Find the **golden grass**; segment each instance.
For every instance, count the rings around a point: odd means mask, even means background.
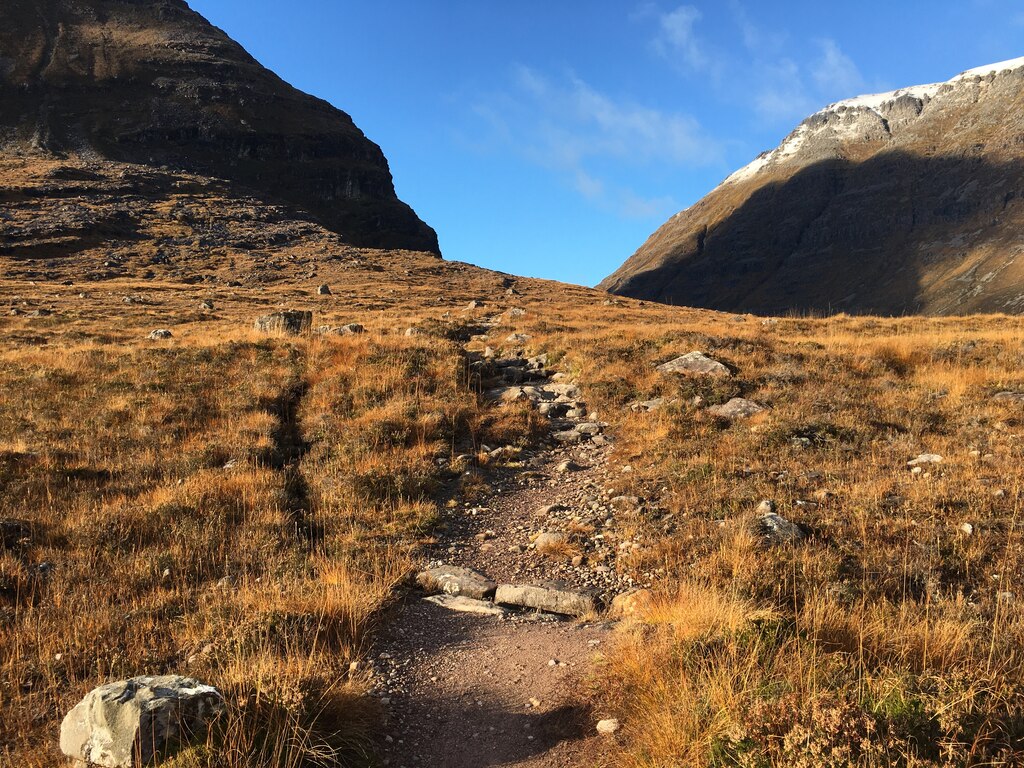
[[[477,332],[464,303],[482,297],[487,315],[516,305],[528,310],[470,348],[496,345],[513,330],[583,384],[589,409],[611,424],[614,466],[630,465],[609,484],[613,492],[644,498],[646,513],[621,517],[621,536],[641,545],[618,563],[641,580],[654,580],[662,599],[627,623],[600,673],[607,705],[625,724],[620,764],[638,766],[1010,766],[1024,761],[1024,688],[1019,495],[1024,407],[991,398],[999,390],[1024,391],[1024,321],[1011,317],[781,319],[776,322],[628,302],[606,307],[598,294],[527,280],[509,297],[493,275],[411,263],[412,274],[351,270],[317,277],[337,287],[336,297],[314,298],[310,285],[216,293],[217,312],[205,320],[191,308],[207,291],[169,284],[113,285],[49,318],[0,317],[0,518],[24,518],[34,526],[32,542],[0,552],[0,711],[4,724],[0,758],[30,767],[54,764],[58,721],[86,690],[109,679],[163,670],[195,674],[229,693],[230,715],[208,745],[180,757],[183,765],[359,765],[375,715],[348,663],[362,657],[375,620],[436,520],[435,492],[445,483],[468,499],[488,488],[487,463],[455,458],[535,439],[542,421],[520,405],[495,410],[480,406],[457,342]],[[246,330],[253,316],[279,304],[304,307],[315,305],[324,323],[362,322],[370,332],[356,337],[270,341]],[[766,497],[810,535],[797,546],[766,547],[753,530],[754,509]],[[654,365],[698,348],[735,369],[732,379],[709,381],[661,376]],[[760,418],[729,424],[704,410],[738,395],[770,407]],[[306,444],[296,467],[282,467],[282,412],[295,407],[291,438]],[[60,293],[56,286],[0,285],[0,296],[39,303]],[[946,461],[915,476],[905,462],[923,452],[942,454]],[[634,413],[627,404],[658,397],[671,402],[658,412]],[[172,342],[145,342],[145,331],[165,325],[175,329]],[[155,302],[124,309],[119,296],[144,290]],[[404,337],[411,324],[428,335]]]

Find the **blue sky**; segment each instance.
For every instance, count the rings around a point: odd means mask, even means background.
[[[1024,55],[1024,7],[1016,0],[863,0],[859,2],[735,0],[684,3],[637,0],[292,0],[190,0],[190,4],[287,81],[344,109],[389,158],[398,193],[438,232],[445,257],[518,274],[592,285],[616,268],[669,216],[701,198],[729,173],[780,142],[804,116],[832,102],[858,94],[947,79],[968,68]]]

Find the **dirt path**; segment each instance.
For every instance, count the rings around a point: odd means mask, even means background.
[[[611,625],[600,617],[576,620],[533,611],[511,612],[504,616],[484,616],[454,612],[422,600],[422,595],[410,593],[377,639],[371,661],[376,692],[389,716],[379,753],[385,765],[448,768],[482,768],[486,766],[587,767],[607,765],[608,737],[598,736],[594,727],[604,713],[594,710],[588,688],[593,662],[610,640]],[[608,441],[586,441],[566,448],[555,443],[519,458],[524,466],[495,468],[491,473],[491,495],[474,506],[459,506],[445,511],[436,544],[430,550],[431,563],[473,568],[500,583],[523,584],[557,580],[572,588],[598,593],[605,600],[633,585],[614,568],[616,512],[611,500],[615,475],[608,467]],[[577,531],[573,551],[558,557],[544,557],[529,547],[532,536],[541,531]],[[565,429],[567,423],[555,421],[553,429]]]

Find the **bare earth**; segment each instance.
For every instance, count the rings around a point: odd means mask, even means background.
[[[595,724],[604,715],[594,707],[587,683],[593,664],[611,638],[611,625],[603,620],[580,621],[529,612],[493,617],[458,613],[424,602],[414,592],[387,624],[373,655],[378,691],[389,714],[388,730],[380,750],[386,765],[479,768],[487,766],[606,766],[607,738],[596,735]],[[497,580],[518,583],[558,579],[576,587],[590,587],[611,594],[626,584],[611,568],[599,573],[587,565],[573,567],[565,558],[545,558],[526,548],[531,531],[557,528],[559,519],[538,517],[538,510],[554,503],[577,510],[609,483],[605,449],[590,447],[542,451],[528,460],[526,468],[498,470],[493,496],[474,507],[449,509],[435,548],[437,560],[474,568]],[[573,457],[581,470],[559,473],[556,465]],[[476,534],[489,533],[483,541]]]

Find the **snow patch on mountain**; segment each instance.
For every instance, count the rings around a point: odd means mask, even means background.
[[[723,183],[736,183],[750,178],[768,166],[776,164],[796,155],[812,136],[831,130],[837,141],[852,139],[861,134],[863,126],[859,124],[858,115],[864,113],[884,121],[891,105],[901,98],[910,97],[926,105],[946,87],[972,80],[1024,68],[1024,57],[967,70],[946,82],[913,86],[882,93],[863,95],[833,103],[806,119],[776,149],[762,153],[750,163],[730,175]],[[851,112],[854,119],[848,119]]]

